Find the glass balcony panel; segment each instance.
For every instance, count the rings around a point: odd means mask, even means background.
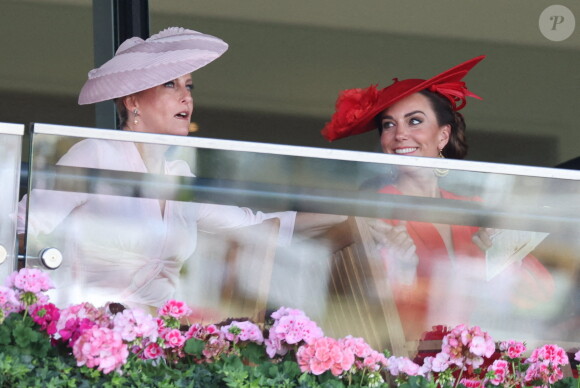
[[[28,234],[28,266],[42,266],[34,253],[53,246],[63,253],[63,264],[51,273],[58,287],[53,294],[59,304],[88,301],[98,304],[112,301],[154,310],[170,297],[186,301],[194,311],[189,318],[214,322],[231,317],[263,318],[265,313],[283,306],[300,309],[321,325],[326,334],[337,338],[349,334],[363,337],[376,348],[390,348],[398,355],[412,355],[420,347],[430,349],[430,340],[440,338],[441,326],[452,327],[460,323],[480,326],[496,339],[525,339],[529,345],[553,341],[569,348],[576,346],[575,331],[579,317],[578,294],[578,251],[580,173],[576,171],[287,146],[65,127],[35,124],[33,138]],[[441,188],[434,197],[403,195],[397,190],[402,178],[434,176],[434,169],[448,169],[448,175],[437,179]],[[384,238],[395,228],[403,229],[413,238],[416,257],[395,241]],[[492,247],[483,252],[471,240],[482,227],[493,241]]]
[[[21,160],[22,139],[24,131],[24,126],[20,124],[4,123],[0,123],[0,177],[2,184],[2,188],[0,194],[0,278],[4,279],[17,268],[16,224],[17,206],[19,197]]]

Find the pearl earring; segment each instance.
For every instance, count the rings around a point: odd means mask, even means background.
[[[133,123],[136,125],[137,125],[139,121],[138,121],[137,117],[139,114],[139,112],[137,108],[136,107],[133,111],[134,119]]]

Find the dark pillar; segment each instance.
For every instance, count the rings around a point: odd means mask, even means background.
[[[148,0],[93,0],[93,26],[95,67],[99,67],[113,56],[120,44],[128,38],[136,36],[146,39],[149,35],[149,21]],[[118,128],[115,107],[113,101],[107,101],[96,104],[96,128]]]

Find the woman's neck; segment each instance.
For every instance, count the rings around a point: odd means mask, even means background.
[[[164,162],[165,158],[165,153],[169,146],[155,144],[143,143],[135,143],[138,151],[147,169],[147,171],[151,173],[162,174],[164,173],[165,166]],[[129,126],[125,126],[123,130],[135,132],[143,132],[141,131],[137,131],[133,129]]]
[[[394,186],[405,195],[427,197],[437,198],[440,197],[440,190],[437,177],[429,170],[425,171],[421,170],[410,174],[405,173],[400,175]]]
[[[165,160],[164,156],[166,151],[168,147],[163,145],[152,144],[144,143],[135,143],[138,150],[140,154],[149,173],[162,174],[165,172]]]

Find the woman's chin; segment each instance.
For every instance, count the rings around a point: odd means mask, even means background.
[[[175,128],[169,132],[170,134],[180,136],[187,136],[189,132],[189,127],[187,126],[183,127]]]

